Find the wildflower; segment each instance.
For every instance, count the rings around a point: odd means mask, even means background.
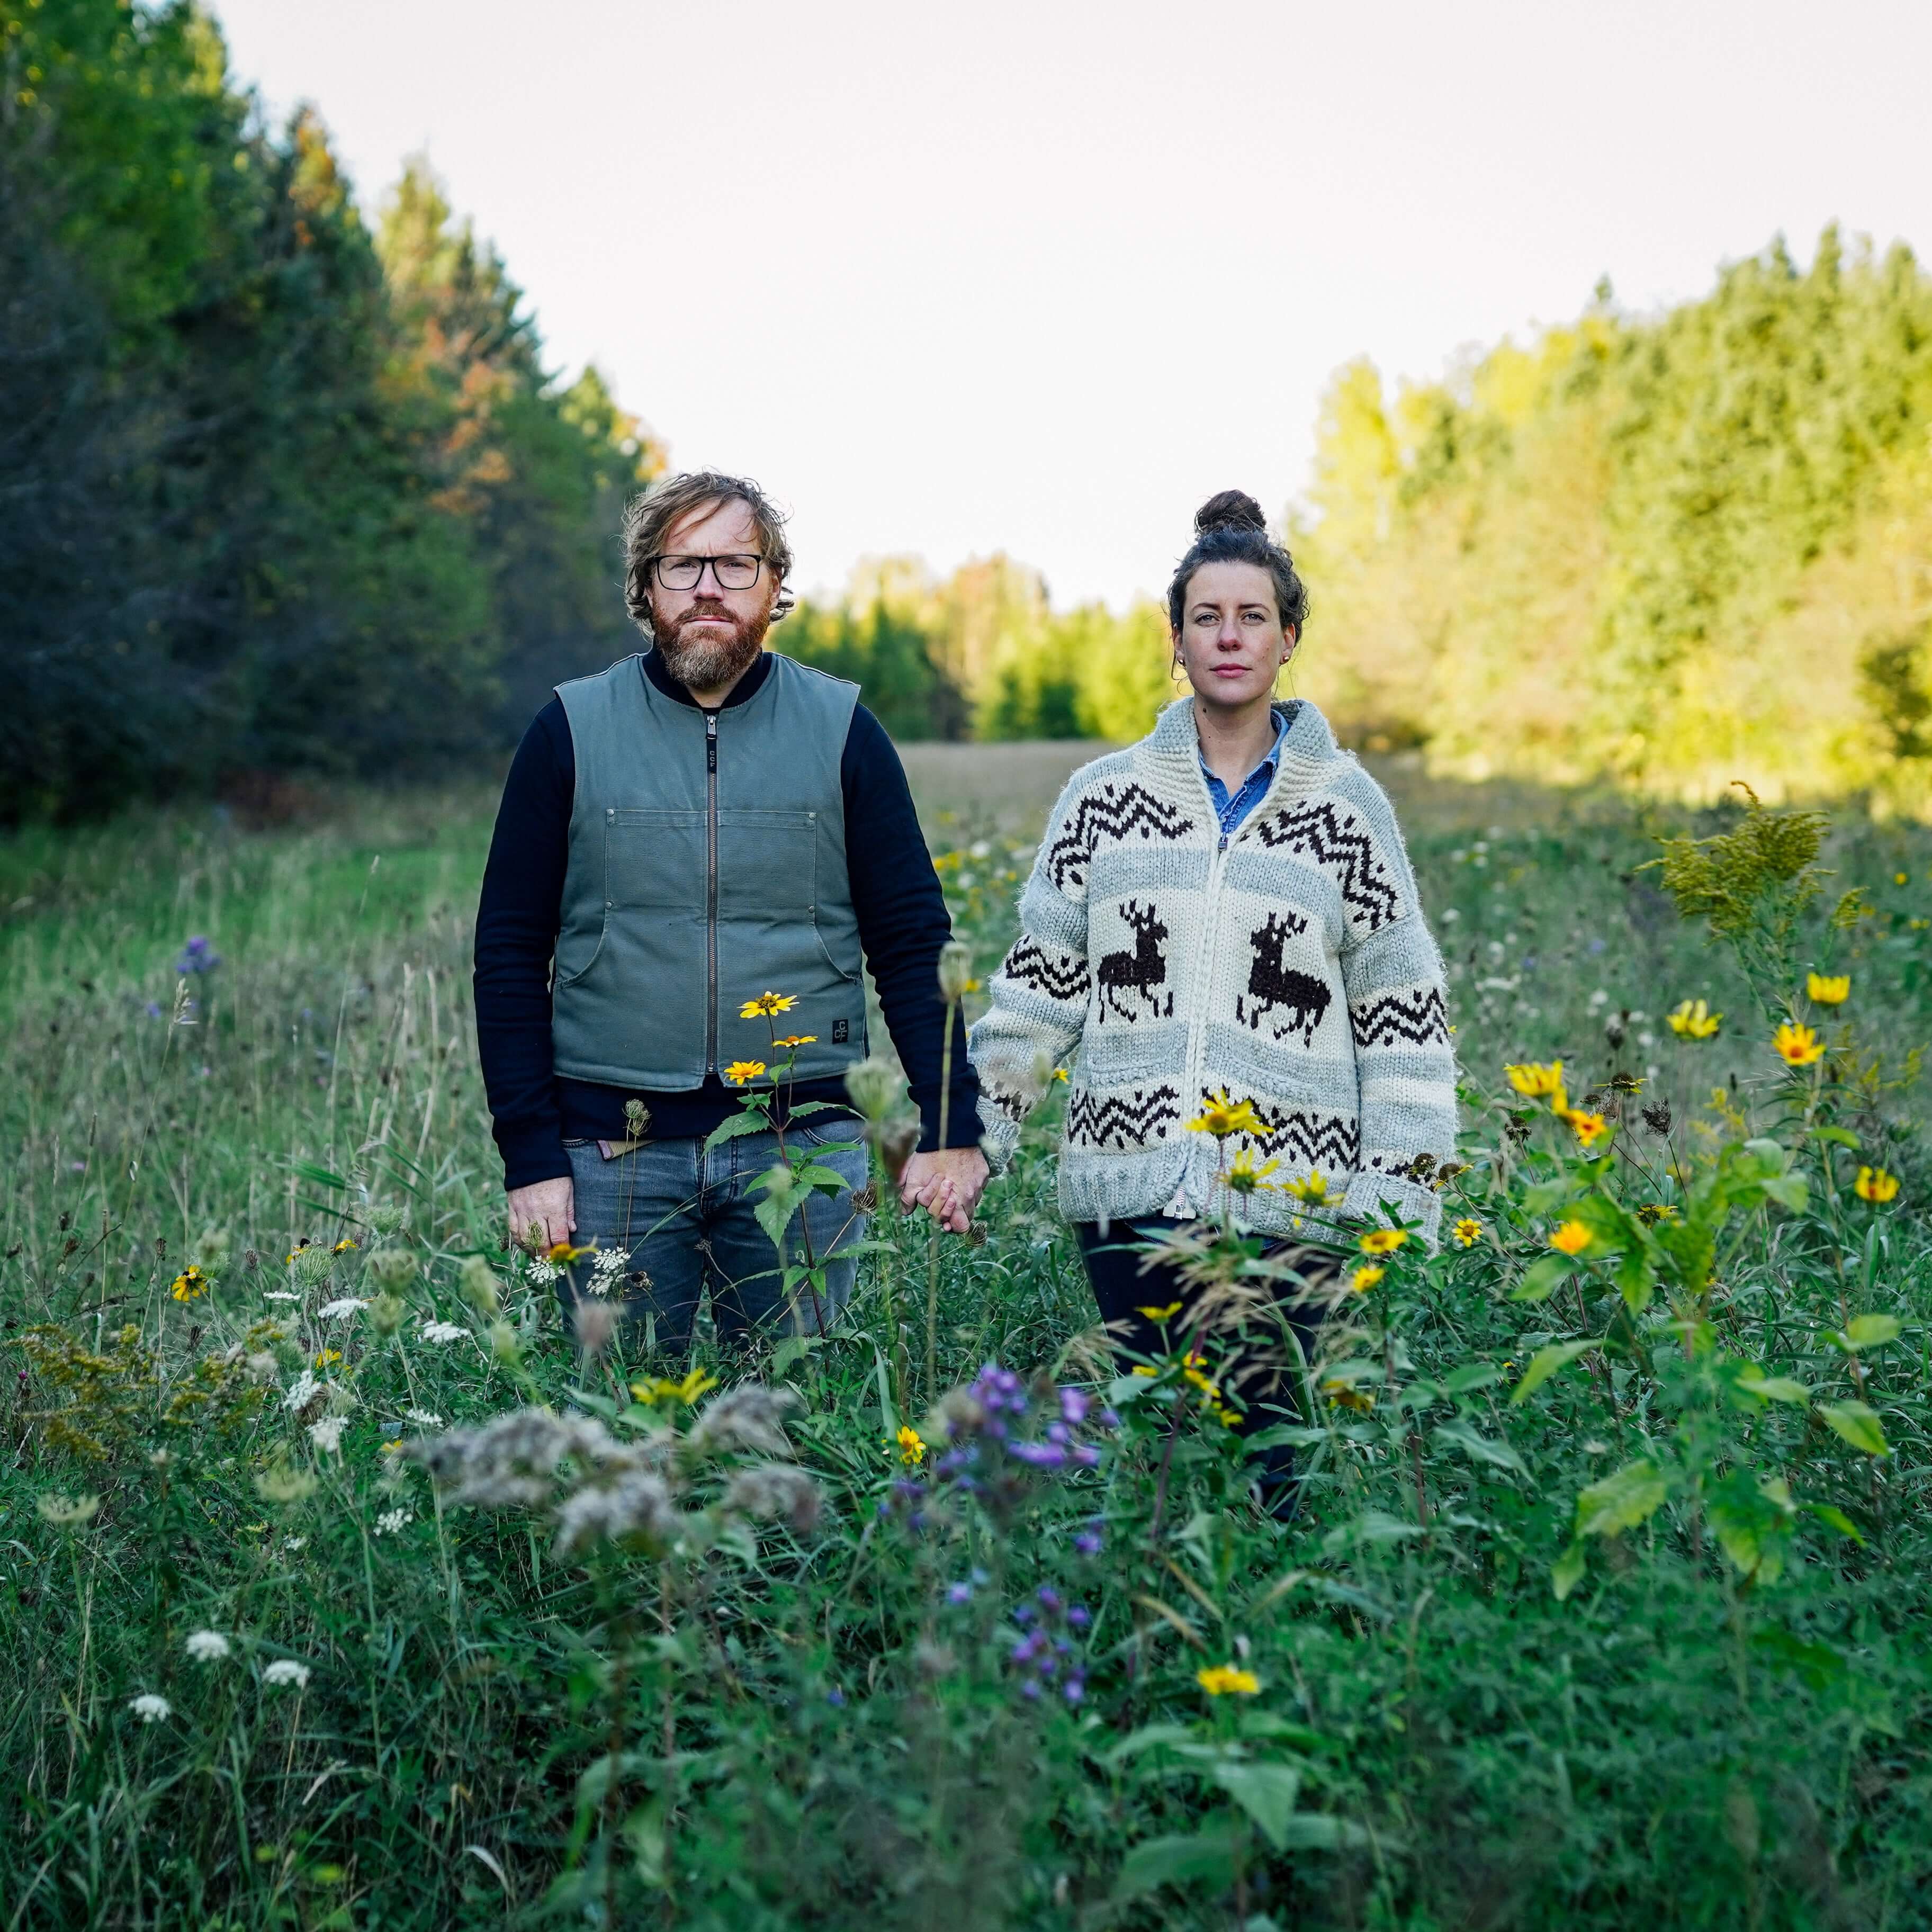
[[[172,1298],[179,1302],[185,1302],[206,1293],[211,1286],[208,1277],[198,1265],[190,1264],[174,1279],[170,1291]]]
[[[404,1439],[400,1436],[380,1445],[380,1453],[385,1455],[391,1454],[400,1450]]]
[[[1561,1224],[1549,1237],[1550,1246],[1567,1255],[1574,1256],[1588,1244],[1592,1238],[1591,1232],[1581,1221],[1572,1219]]]
[[[542,1258],[554,1266],[565,1266],[572,1264],[582,1257],[593,1252],[590,1246],[576,1246],[565,1240],[558,1240],[550,1244],[542,1252]]]
[[[339,1453],[340,1437],[346,1425],[346,1419],[340,1416],[328,1416],[320,1418],[308,1426],[308,1433],[320,1452],[330,1454]]]
[[[1385,1276],[1386,1269],[1382,1265],[1372,1264],[1359,1266],[1353,1270],[1350,1282],[1351,1292],[1363,1294],[1378,1284]]]
[[[128,1707],[130,1712],[146,1724],[165,1720],[172,1714],[172,1706],[166,1698],[154,1694],[142,1694],[133,1699]]]
[[[298,1552],[305,1546],[308,1539],[305,1535],[292,1535],[285,1538],[282,1547],[284,1552],[290,1553]]]
[[[1562,1063],[1560,1060],[1546,1065],[1534,1063],[1506,1065],[1504,1071],[1512,1087],[1519,1094],[1531,1098],[1548,1097],[1562,1091]]]
[[[1391,1253],[1404,1244],[1408,1237],[1406,1231],[1398,1228],[1370,1229],[1358,1238],[1358,1246],[1363,1252],[1378,1256]]]
[[[1609,1123],[1604,1116],[1592,1112],[1566,1108],[1556,1110],[1558,1117],[1572,1128],[1584,1150],[1587,1151],[1609,1132]]]
[[[214,952],[206,937],[200,935],[190,936],[175,964],[174,971],[180,976],[206,974],[218,968],[221,963],[220,956]]]
[[[904,1088],[904,1081],[896,1066],[874,1054],[847,1069],[844,1082],[850,1099],[867,1120],[878,1124],[895,1111]]]
[[[816,1043],[817,1036],[794,1034],[775,1040],[774,1044],[778,1047],[792,1050],[806,1043]]]
[[[278,1460],[256,1478],[254,1485],[256,1492],[268,1502],[285,1506],[302,1502],[314,1493],[317,1486],[316,1478],[309,1472],[293,1468],[284,1461]]]
[[[949,1004],[956,1004],[965,992],[976,989],[977,982],[972,976],[970,949],[964,942],[955,938],[946,942],[939,956],[938,973],[939,987],[942,997]]]
[[[406,1508],[399,1507],[382,1513],[379,1516],[374,1526],[374,1533],[377,1535],[393,1535],[399,1533],[404,1526],[413,1519],[413,1513]]]
[[[1204,1358],[1196,1352],[1189,1354],[1184,1364],[1183,1372],[1185,1381],[1207,1396],[1210,1402],[1218,1402],[1221,1392],[1218,1384],[1204,1374]]]
[[[1465,1216],[1457,1220],[1453,1226],[1450,1231],[1452,1238],[1460,1246],[1466,1250],[1474,1245],[1480,1238],[1484,1232],[1482,1224],[1473,1217]]]
[[[1159,1372],[1154,1367],[1144,1364],[1136,1364],[1130,1368],[1130,1373],[1136,1377],[1153,1378]]]
[[[693,1369],[680,1382],[658,1377],[631,1384],[631,1393],[638,1401],[649,1405],[664,1401],[688,1406],[694,1402],[698,1397],[716,1385],[716,1378],[703,1369]]]
[[[280,1301],[298,1302],[302,1298],[298,1292],[286,1290],[265,1290],[265,1298]]]
[[[1204,1095],[1202,1113],[1186,1124],[1187,1131],[1204,1132],[1220,1141],[1240,1132],[1256,1136],[1264,1131],[1250,1100],[1233,1101],[1224,1089],[1213,1095]]]
[[[1860,1166],[1853,1186],[1859,1198],[1874,1204],[1888,1202],[1896,1196],[1900,1184],[1897,1177],[1885,1169]]]
[[[742,1449],[778,1456],[790,1454],[790,1447],[782,1432],[782,1418],[799,1400],[788,1389],[770,1388],[756,1384],[742,1384],[715,1398],[705,1408],[687,1439],[693,1447],[712,1454]]]
[[[1274,1186],[1266,1178],[1279,1167],[1279,1161],[1271,1159],[1258,1166],[1251,1149],[1244,1147],[1238,1151],[1222,1177],[1229,1189],[1245,1198],[1258,1190]]]
[[[1207,1667],[1196,1672],[1196,1681],[1210,1697],[1230,1694],[1251,1696],[1258,1694],[1261,1688],[1258,1678],[1249,1670],[1229,1665]]]
[[[1824,976],[1814,971],[1808,974],[1806,990],[1808,998],[1816,1004],[1834,1006],[1843,1004],[1849,997],[1851,987],[1850,975]]]
[[[74,1527],[91,1520],[98,1509],[100,1498],[97,1495],[84,1495],[70,1497],[49,1493],[38,1497],[37,1508],[42,1520],[56,1527]]]
[[[1325,1176],[1320,1170],[1312,1168],[1307,1176],[1298,1181],[1289,1181],[1281,1184],[1281,1191],[1310,1205],[1318,1205],[1327,1201],[1329,1191]]]
[[[724,1078],[732,1084],[742,1086],[764,1074],[766,1070],[766,1063],[756,1060],[738,1060],[730,1063],[724,1070]]]
[[[1706,1000],[1700,998],[1694,1001],[1687,999],[1666,1017],[1672,1031],[1680,1037],[1699,1040],[1708,1040],[1718,1032],[1724,1016],[1710,1012]]]
[[[806,1472],[788,1463],[770,1462],[735,1471],[726,1490],[725,1507],[736,1514],[763,1521],[784,1518],[797,1534],[806,1534],[817,1526],[823,1502],[818,1485]]]
[[[202,1629],[192,1633],[185,1640],[184,1647],[190,1658],[197,1661],[210,1662],[225,1660],[230,1654],[230,1646],[226,1636],[212,1630]]]
[[[767,992],[744,1004],[740,1010],[740,1017],[746,1018],[775,1016],[790,1010],[796,1004],[796,997]]]
[[[383,1289],[392,1294],[399,1293],[412,1283],[418,1272],[418,1263],[407,1250],[392,1246],[376,1250],[370,1256],[365,1264],[369,1272]]]
[[[1177,1300],[1161,1306],[1144,1306],[1137,1307],[1136,1312],[1144,1318],[1156,1323],[1163,1322],[1171,1319],[1181,1310],[1182,1301]]]
[[[1826,1048],[1810,1027],[1786,1023],[1778,1025],[1772,1040],[1773,1049],[1794,1069],[1812,1064],[1822,1058]]]
[[[442,1426],[442,1418],[434,1412],[413,1407],[405,1412],[405,1419],[421,1426],[428,1428],[440,1428]]]
[[[1376,1398],[1372,1392],[1357,1388],[1353,1383],[1340,1376],[1325,1378],[1322,1384],[1322,1392],[1331,1406],[1343,1407],[1359,1413],[1367,1413],[1374,1408]]]
[[[318,1312],[321,1319],[339,1320],[349,1318],[369,1305],[364,1299],[344,1296],[323,1305]]]
[[[916,1430],[908,1425],[902,1425],[897,1432],[896,1441],[901,1462],[908,1467],[916,1467],[924,1462],[928,1445]]]
[[[262,1682],[269,1686],[295,1685],[298,1689],[305,1688],[310,1675],[310,1667],[293,1659],[278,1659],[270,1663],[263,1671]]]
[[[1070,1082],[1070,1076],[1066,1069],[1063,1066],[1054,1068],[1052,1076],[1054,1081],[1063,1083]]]
[[[357,1251],[359,1245],[352,1238],[345,1236],[334,1245],[332,1252],[338,1256]]]
[[[314,1366],[318,1370],[326,1368],[341,1360],[342,1358],[340,1350],[325,1348],[317,1354],[314,1359]]]
[[[1638,1220],[1646,1226],[1654,1226],[1661,1222],[1676,1219],[1678,1210],[1675,1204],[1664,1203],[1651,1203],[1640,1206],[1636,1210]]]
[[[304,1369],[287,1391],[284,1399],[284,1408],[288,1412],[296,1413],[306,1408],[320,1391],[320,1384],[311,1370]]]
[[[418,1331],[422,1339],[434,1345],[441,1346],[466,1338],[470,1331],[461,1324],[438,1320],[423,1323]]]

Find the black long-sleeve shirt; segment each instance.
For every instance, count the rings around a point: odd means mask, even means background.
[[[711,1074],[700,1088],[675,1093],[632,1090],[556,1076],[553,1068],[551,970],[567,866],[575,779],[574,748],[563,705],[554,698],[538,715],[520,742],[505,787],[483,882],[474,944],[476,1016],[482,1073],[509,1189],[570,1174],[564,1140],[626,1138],[624,1104],[634,1096],[649,1107],[652,1138],[706,1135],[741,1105],[741,1096]],[[938,987],[938,955],[950,934],[950,919],[896,751],[875,717],[856,706],[841,760],[848,874],[862,948],[922,1123],[922,1149],[938,1146],[946,1010]],[[979,1141],[976,1082],[968,1058],[963,1021],[956,1015],[947,1145],[971,1148]],[[677,702],[695,704],[652,650],[643,660],[654,686]],[[729,709],[754,696],[769,672],[770,658],[761,656],[724,701]],[[842,1080],[797,1082],[791,1100],[845,1101]]]

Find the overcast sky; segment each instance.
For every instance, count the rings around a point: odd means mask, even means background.
[[[863,554],[920,552],[940,570],[1000,548],[1043,568],[1058,604],[1158,590],[1205,494],[1241,486],[1276,513],[1306,488],[1320,394],[1339,364],[1366,352],[1388,374],[1436,376],[1460,348],[1574,316],[1605,273],[1626,307],[1647,307],[1706,290],[1717,266],[1785,234],[1807,260],[1823,224],[1932,250],[1932,8],[1921,0],[1674,0],[1317,4],[1300,0],[976,0],[974,6],[640,0],[215,0],[238,75],[278,113],[313,100],[370,208],[412,151],[426,150],[457,207],[499,245],[560,368],[596,360],[684,466],[715,464],[754,475],[793,508],[800,586],[836,586]]]

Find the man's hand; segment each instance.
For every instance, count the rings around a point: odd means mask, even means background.
[[[507,1191],[510,1239],[512,1245],[548,1245],[566,1239],[575,1229],[573,1180],[568,1176],[550,1179]]]
[[[989,1168],[983,1154],[975,1148],[915,1154],[908,1160],[900,1180],[902,1205],[908,1209],[923,1205],[950,1231],[963,1234],[970,1230],[972,1215],[989,1178]]]

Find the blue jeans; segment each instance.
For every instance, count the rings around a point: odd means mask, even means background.
[[[730,1139],[707,1154],[698,1137],[667,1138],[605,1160],[596,1142],[566,1142],[572,1168],[578,1242],[628,1252],[628,1272],[608,1299],[632,1333],[652,1322],[657,1348],[676,1354],[687,1351],[701,1292],[708,1286],[720,1340],[738,1342],[760,1329],[798,1334],[828,1330],[850,1295],[857,1261],[842,1252],[862,1238],[866,1222],[853,1198],[868,1182],[868,1158],[862,1144],[843,1153],[822,1150],[857,1139],[856,1124],[845,1118],[822,1129],[799,1122],[787,1128],[786,1144],[795,1152],[809,1148],[847,1184],[836,1197],[815,1192],[788,1229],[788,1260],[803,1261],[801,1222],[815,1260],[832,1257],[820,1294],[802,1280],[786,1296],[776,1247],[754,1215],[763,1194],[749,1192],[779,1157],[776,1136],[768,1132]],[[591,1275],[581,1263],[558,1280],[559,1295],[568,1310]]]

